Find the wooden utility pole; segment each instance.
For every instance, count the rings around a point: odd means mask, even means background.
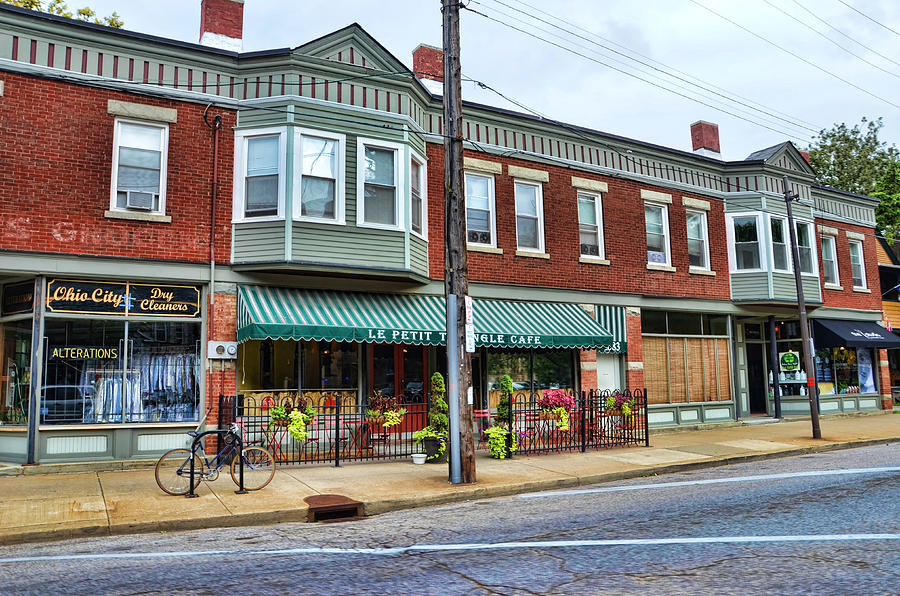
[[[441,0],[443,23],[443,107],[446,136],[444,142],[445,190],[445,294],[447,309],[448,388],[450,407],[450,474],[452,483],[472,483],[476,482],[472,407],[467,400],[471,386],[471,355],[466,352],[465,329],[466,315],[465,298],[468,294],[468,271],[466,245],[466,218],[463,166],[461,80],[459,22],[459,0]]]

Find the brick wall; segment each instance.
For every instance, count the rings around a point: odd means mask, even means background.
[[[556,166],[467,152],[467,156],[504,164],[503,171],[495,176],[497,241],[504,254],[492,254],[468,251],[470,281],[655,295],[725,299],[730,297],[723,203],[710,198],[711,207],[708,216],[712,268],[716,276],[690,275],[687,248],[686,216],[681,193],[617,178],[607,177]],[[549,260],[516,256],[516,232],[513,178],[507,174],[510,164],[549,172],[549,182],[543,184],[544,237]],[[572,175],[608,183],[609,191],[602,196],[606,257],[610,262],[610,266],[578,262],[580,255],[577,204],[577,189],[572,186]],[[669,272],[648,270],[642,189],[671,193],[673,202],[669,207],[669,216],[672,262],[677,271]],[[444,257],[442,248],[444,240],[443,204],[443,147],[429,143],[428,193],[429,203],[430,276],[443,278]]]
[[[4,73],[4,96],[0,98],[0,120],[3,124],[3,141],[0,145],[0,160],[5,174],[0,178],[0,221],[0,250],[96,255],[197,262],[208,262],[212,173],[212,133],[202,120],[204,106]],[[169,223],[119,220],[103,217],[109,206],[115,116],[106,112],[108,99],[177,109],[177,122],[169,124],[168,169],[166,213],[173,220]],[[224,119],[220,135],[219,200],[217,211],[217,262],[228,263],[230,259],[230,238],[233,138],[234,112],[217,109]]]
[[[880,283],[876,251],[877,239],[873,236],[875,229],[846,223],[820,219],[815,222],[821,225],[837,228],[838,234],[835,238],[839,283],[843,290],[825,289],[824,278],[820,280],[825,306],[837,308],[848,308],[881,311]],[[868,292],[853,291],[852,273],[851,269],[848,230],[864,234],[863,247],[865,273]],[[821,236],[817,233],[817,246],[820,262],[820,272],[822,268],[821,259]]]

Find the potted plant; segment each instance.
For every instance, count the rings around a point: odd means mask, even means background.
[[[270,418],[269,425],[272,426],[278,426],[282,427],[290,425],[289,410],[283,405],[278,405],[273,407],[269,411]]]
[[[368,407],[366,411],[366,421],[372,426],[380,424],[382,427],[387,428],[401,423],[406,412],[405,408],[400,407],[399,402],[399,398],[385,395],[379,390],[375,390],[372,397],[370,397]]]
[[[621,393],[617,391],[607,396],[604,404],[607,415],[623,416],[627,417],[631,415],[635,406],[635,399],[630,395],[625,393]]]
[[[486,438],[491,457],[497,459],[504,459],[518,449],[519,443],[523,439],[528,435],[523,431],[515,431],[511,432],[508,426],[504,423],[497,423],[484,430],[484,434]]]
[[[301,442],[307,439],[308,435],[308,426],[315,418],[316,412],[312,405],[301,396],[298,403],[298,407],[292,410],[288,413],[289,423],[287,427],[288,432],[297,442]]]
[[[569,430],[569,416],[575,404],[574,398],[561,389],[551,389],[549,390],[544,390],[542,395],[538,400],[538,405],[541,409],[541,419],[556,420],[556,425],[559,430]]]
[[[449,408],[445,398],[446,390],[443,377],[438,371],[431,376],[431,406],[428,413],[428,425],[422,429],[413,433],[414,443],[424,445],[427,463],[446,463],[447,459],[446,445],[447,445],[449,423],[448,412]]]

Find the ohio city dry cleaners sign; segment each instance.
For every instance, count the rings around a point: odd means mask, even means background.
[[[105,314],[128,316],[149,316],[197,318],[200,314],[200,289],[195,286],[164,285],[158,284],[92,282],[60,279],[50,279],[47,284],[47,311],[55,313]]]

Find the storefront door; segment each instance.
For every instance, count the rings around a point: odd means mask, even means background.
[[[767,374],[765,366],[763,351],[764,344],[747,343],[746,347],[747,359],[747,373],[750,413],[753,414],[767,414],[766,402],[767,390]]]
[[[397,430],[401,432],[410,432],[421,428],[426,425],[426,395],[427,363],[426,346],[398,344],[373,344],[370,354],[369,396],[377,389],[386,395],[399,396],[400,403],[407,411],[404,421]]]

